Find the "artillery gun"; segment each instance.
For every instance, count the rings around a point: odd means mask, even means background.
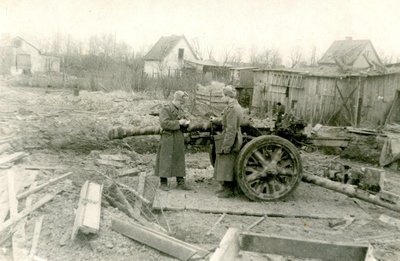
[[[278,200],[286,197],[292,193],[302,179],[302,162],[297,148],[288,140],[273,134],[272,128],[262,127],[254,127],[247,120],[241,127],[244,139],[242,147],[237,157],[234,173],[237,183],[242,192],[251,200],[258,201],[269,201]],[[221,130],[221,126],[216,125],[206,121],[192,121],[188,127],[183,129],[187,142],[194,144],[210,144],[210,159],[213,166],[216,158],[214,136],[217,132]],[[136,127],[127,128],[119,127],[111,129],[108,134],[110,139],[120,139],[131,136],[152,135],[159,135],[163,130],[157,126],[150,126],[142,128]]]

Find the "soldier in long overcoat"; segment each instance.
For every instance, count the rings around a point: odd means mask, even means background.
[[[159,120],[162,131],[157,155],[155,171],[156,176],[160,177],[160,189],[165,190],[169,190],[167,178],[176,177],[177,184],[177,188],[186,190],[190,189],[185,183],[185,151],[184,136],[181,128],[188,126],[189,122],[185,117],[185,113],[182,108],[182,106],[188,98],[188,95],[184,92],[179,91],[175,92],[173,101],[162,107],[159,116]]]
[[[214,178],[221,183],[222,187],[217,193],[218,197],[226,198],[234,195],[235,180],[234,173],[234,167],[237,155],[240,150],[243,140],[240,126],[243,116],[241,107],[236,99],[236,90],[231,86],[227,86],[223,88],[223,99],[227,104],[220,118],[215,118],[211,117],[210,119],[213,123],[222,124],[223,130],[221,134],[215,136],[214,138],[216,146],[216,159],[214,171]]]

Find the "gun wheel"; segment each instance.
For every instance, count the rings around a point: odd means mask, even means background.
[[[300,156],[295,146],[287,140],[277,136],[260,136],[247,143],[241,150],[237,158],[235,169],[236,181],[243,192],[250,200],[257,201],[271,201],[285,198],[297,187],[302,177],[302,165]]]

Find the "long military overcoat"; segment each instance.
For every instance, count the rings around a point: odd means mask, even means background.
[[[184,137],[179,124],[179,119],[184,118],[184,111],[180,108],[176,107],[172,102],[162,107],[159,116],[160,125],[162,129],[161,137],[157,155],[155,171],[155,175],[161,177],[185,177],[185,152]]]
[[[239,151],[243,142],[243,139],[240,127],[243,115],[242,114],[242,109],[238,102],[234,100],[227,105],[222,114],[221,122],[223,130],[222,134],[215,136],[216,152],[217,153],[214,171],[214,178],[218,181],[234,181],[234,167],[236,158]]]

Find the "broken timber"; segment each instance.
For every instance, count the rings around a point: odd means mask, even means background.
[[[35,224],[33,237],[32,242],[31,250],[30,251],[29,255],[30,257],[34,257],[35,256],[38,244],[42,226],[44,216],[40,216],[42,217],[39,217]]]
[[[235,261],[238,255],[240,250],[239,237],[238,229],[234,228],[229,228],[227,232],[225,234],[218,247],[212,256],[211,255],[210,261]]]
[[[47,182],[36,187],[32,189],[30,189],[18,195],[17,194],[17,199],[22,199],[34,193],[39,191],[45,187],[49,185],[53,184],[71,175],[72,173],[73,172],[69,172],[61,176],[54,178]]]
[[[40,200],[34,204],[33,204],[31,208],[27,208],[22,211],[16,215],[16,217],[12,219],[11,218],[1,224],[0,225],[0,233],[1,233],[10,227],[14,225],[20,220],[34,211],[53,199],[55,195],[48,194],[45,196]]]
[[[145,244],[162,252],[172,256],[181,260],[188,260],[191,258],[204,258],[209,252],[198,247],[179,240],[162,233],[140,225],[131,223],[126,223],[120,220],[114,218],[112,221],[112,229],[117,232],[122,234],[141,243]]]
[[[85,233],[97,233],[100,228],[101,197],[103,185],[98,184],[87,180],[82,187],[78,207],[76,214],[73,229],[72,228],[71,240],[74,240],[79,230]]]
[[[2,165],[12,163],[27,156],[28,156],[28,154],[24,152],[16,152],[16,153],[5,155],[4,154],[1,158],[0,156],[0,165]]]
[[[344,194],[348,196],[357,198],[376,205],[387,208],[396,212],[400,212],[400,205],[395,205],[381,201],[378,197],[372,195],[365,191],[356,189],[350,185],[342,184],[323,178],[310,174],[304,173],[303,174],[302,180],[306,182],[314,184],[331,190]]]
[[[369,257],[370,247],[367,245],[362,245],[326,242],[324,241],[311,240],[300,238],[293,238],[270,235],[259,234],[243,232],[240,236],[240,249],[246,251],[250,251],[287,256],[292,256],[304,258],[317,259],[332,261],[340,260],[343,261],[360,261],[375,260]]]
[[[146,180],[146,175],[145,173],[141,173],[139,177],[139,180],[138,187],[137,191],[139,195],[143,196]],[[142,201],[141,200],[137,200],[135,203],[133,213],[135,217],[139,217],[141,214],[142,205]]]

